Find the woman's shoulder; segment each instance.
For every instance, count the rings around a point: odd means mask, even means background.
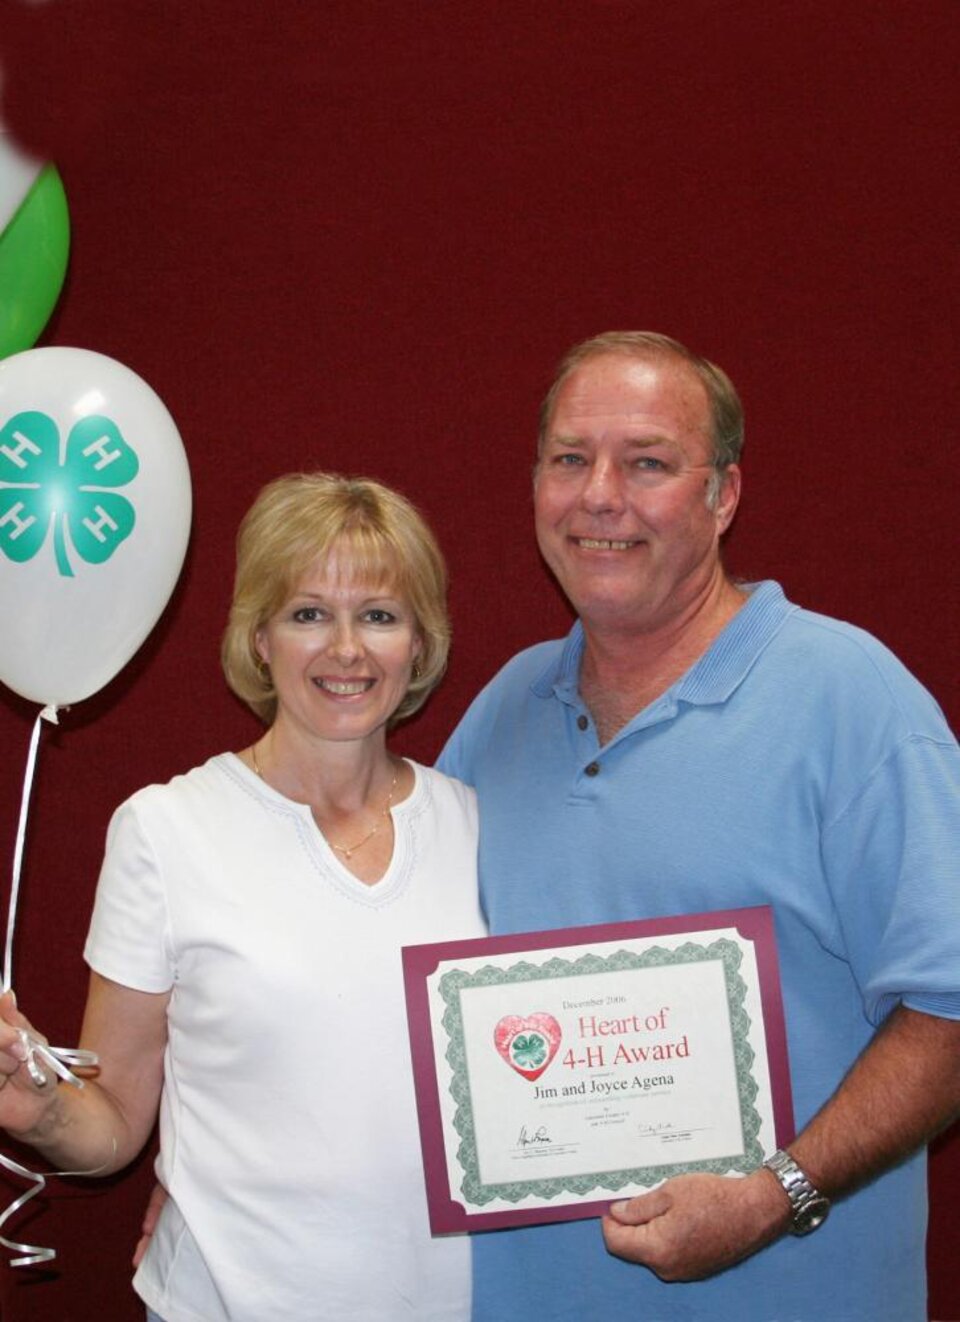
[[[475,818],[477,811],[476,791],[464,782],[437,769],[414,761],[410,759],[406,759],[414,768],[418,783],[430,798],[441,810],[454,808]]]
[[[159,819],[189,811],[208,812],[218,804],[225,804],[232,795],[242,792],[243,780],[236,768],[243,766],[233,753],[221,753],[210,758],[204,763],[172,777],[169,781],[149,784],[139,789],[118,807],[117,814]]]

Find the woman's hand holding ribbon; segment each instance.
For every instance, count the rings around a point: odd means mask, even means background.
[[[39,1048],[47,1048],[46,1040],[17,1009],[13,991],[7,991],[0,996],[0,1124],[12,1137],[29,1142],[44,1125],[57,1101],[56,1074]]]

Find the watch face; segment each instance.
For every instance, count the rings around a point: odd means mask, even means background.
[[[822,1197],[814,1197],[796,1211],[792,1227],[795,1234],[803,1235],[809,1233],[819,1227],[827,1217],[830,1207],[829,1201]]]

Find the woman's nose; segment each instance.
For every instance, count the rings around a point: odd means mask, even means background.
[[[362,645],[356,631],[350,623],[341,623],[336,626],[329,650],[334,658],[341,664],[347,665],[356,660],[362,653]]]

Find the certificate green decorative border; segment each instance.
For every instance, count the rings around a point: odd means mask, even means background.
[[[548,1200],[560,1195],[615,1194],[630,1184],[653,1185],[676,1174],[693,1170],[723,1174],[731,1171],[747,1173],[762,1163],[764,1154],[758,1138],[762,1120],[754,1105],[759,1090],[751,1070],[756,1056],[748,1041],[751,1019],[744,1006],[747,987],[738,970],[743,957],[739,944],[727,938],[720,938],[705,946],[689,941],[672,951],[656,945],[640,954],[620,949],[605,957],[590,953],[573,960],[552,957],[539,967],[524,960],[507,969],[487,965],[472,973],[457,968],[446,971],[439,980],[439,993],[446,1006],[441,1022],[450,1042],[445,1055],[453,1073],[449,1091],[457,1106],[453,1124],[461,1140],[456,1157],[464,1174],[461,1190],[468,1206],[481,1207],[497,1199],[515,1204],[530,1196]],[[704,1160],[486,1185],[480,1177],[463,1030],[461,993],[468,989],[508,984],[702,962],[720,962],[723,968],[739,1097],[743,1153]]]

